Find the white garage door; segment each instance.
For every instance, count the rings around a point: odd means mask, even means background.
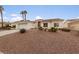
[[[29,23],[25,24],[20,24],[18,25],[19,29],[23,29],[23,28],[28,30],[29,29],[34,28],[33,24]]]
[[[79,26],[71,26],[70,29],[75,30],[79,30]]]
[[[79,30],[79,27],[75,26],[74,25],[74,30]]]

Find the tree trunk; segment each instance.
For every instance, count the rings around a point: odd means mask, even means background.
[[[26,20],[26,13],[25,15],[25,22]]]
[[[3,28],[3,13],[1,11],[1,15],[2,25],[2,30]]]
[[[22,20],[24,20],[24,15],[22,13]]]

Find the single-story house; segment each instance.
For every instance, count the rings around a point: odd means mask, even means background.
[[[76,20],[72,20],[69,24],[68,22],[68,27],[73,30],[79,30],[79,18],[78,20],[74,19]]]
[[[11,26],[15,26],[15,29],[23,29],[21,28],[28,29],[41,27],[46,28],[56,27],[59,28],[68,28],[74,30],[79,30],[79,20],[66,20],[58,18],[54,18],[56,19],[44,19],[46,20],[42,19],[38,19],[34,21],[26,20],[27,21],[20,20],[22,21],[18,21],[11,23]]]
[[[48,19],[42,20],[44,19],[38,19],[34,21],[26,20],[27,21],[20,20],[22,21],[18,21],[11,23],[11,26],[15,26],[17,30],[18,29],[22,29],[23,28],[28,29],[41,27],[45,28],[49,28],[54,27],[63,28],[63,23],[64,19],[54,18],[56,19]]]
[[[3,22],[3,27],[5,27],[8,23],[9,22]],[[0,22],[0,29],[2,26],[2,22]]]

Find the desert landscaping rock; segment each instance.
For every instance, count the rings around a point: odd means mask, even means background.
[[[9,53],[12,54],[26,54],[30,53],[31,54],[32,53],[37,54],[35,53],[40,54],[52,53],[50,54],[54,53],[52,54],[56,53],[55,54],[57,53],[58,54],[62,53],[60,54],[65,53],[63,54],[68,53],[79,53],[79,37],[75,35],[76,33],[72,31],[70,32],[65,32],[59,31],[55,33],[42,31],[36,30],[28,30],[26,33],[22,34],[18,33],[20,32],[11,34],[4,36],[0,37],[0,51],[6,54],[8,53],[9,55]]]

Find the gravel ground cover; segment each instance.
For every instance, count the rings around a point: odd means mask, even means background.
[[[5,54],[78,54],[79,52],[79,34],[77,32],[73,31],[69,32],[65,32],[59,31],[55,33],[51,32],[48,32],[36,30],[28,30],[30,31],[25,32],[27,33],[21,34],[18,32],[11,34],[0,37],[0,51]]]

